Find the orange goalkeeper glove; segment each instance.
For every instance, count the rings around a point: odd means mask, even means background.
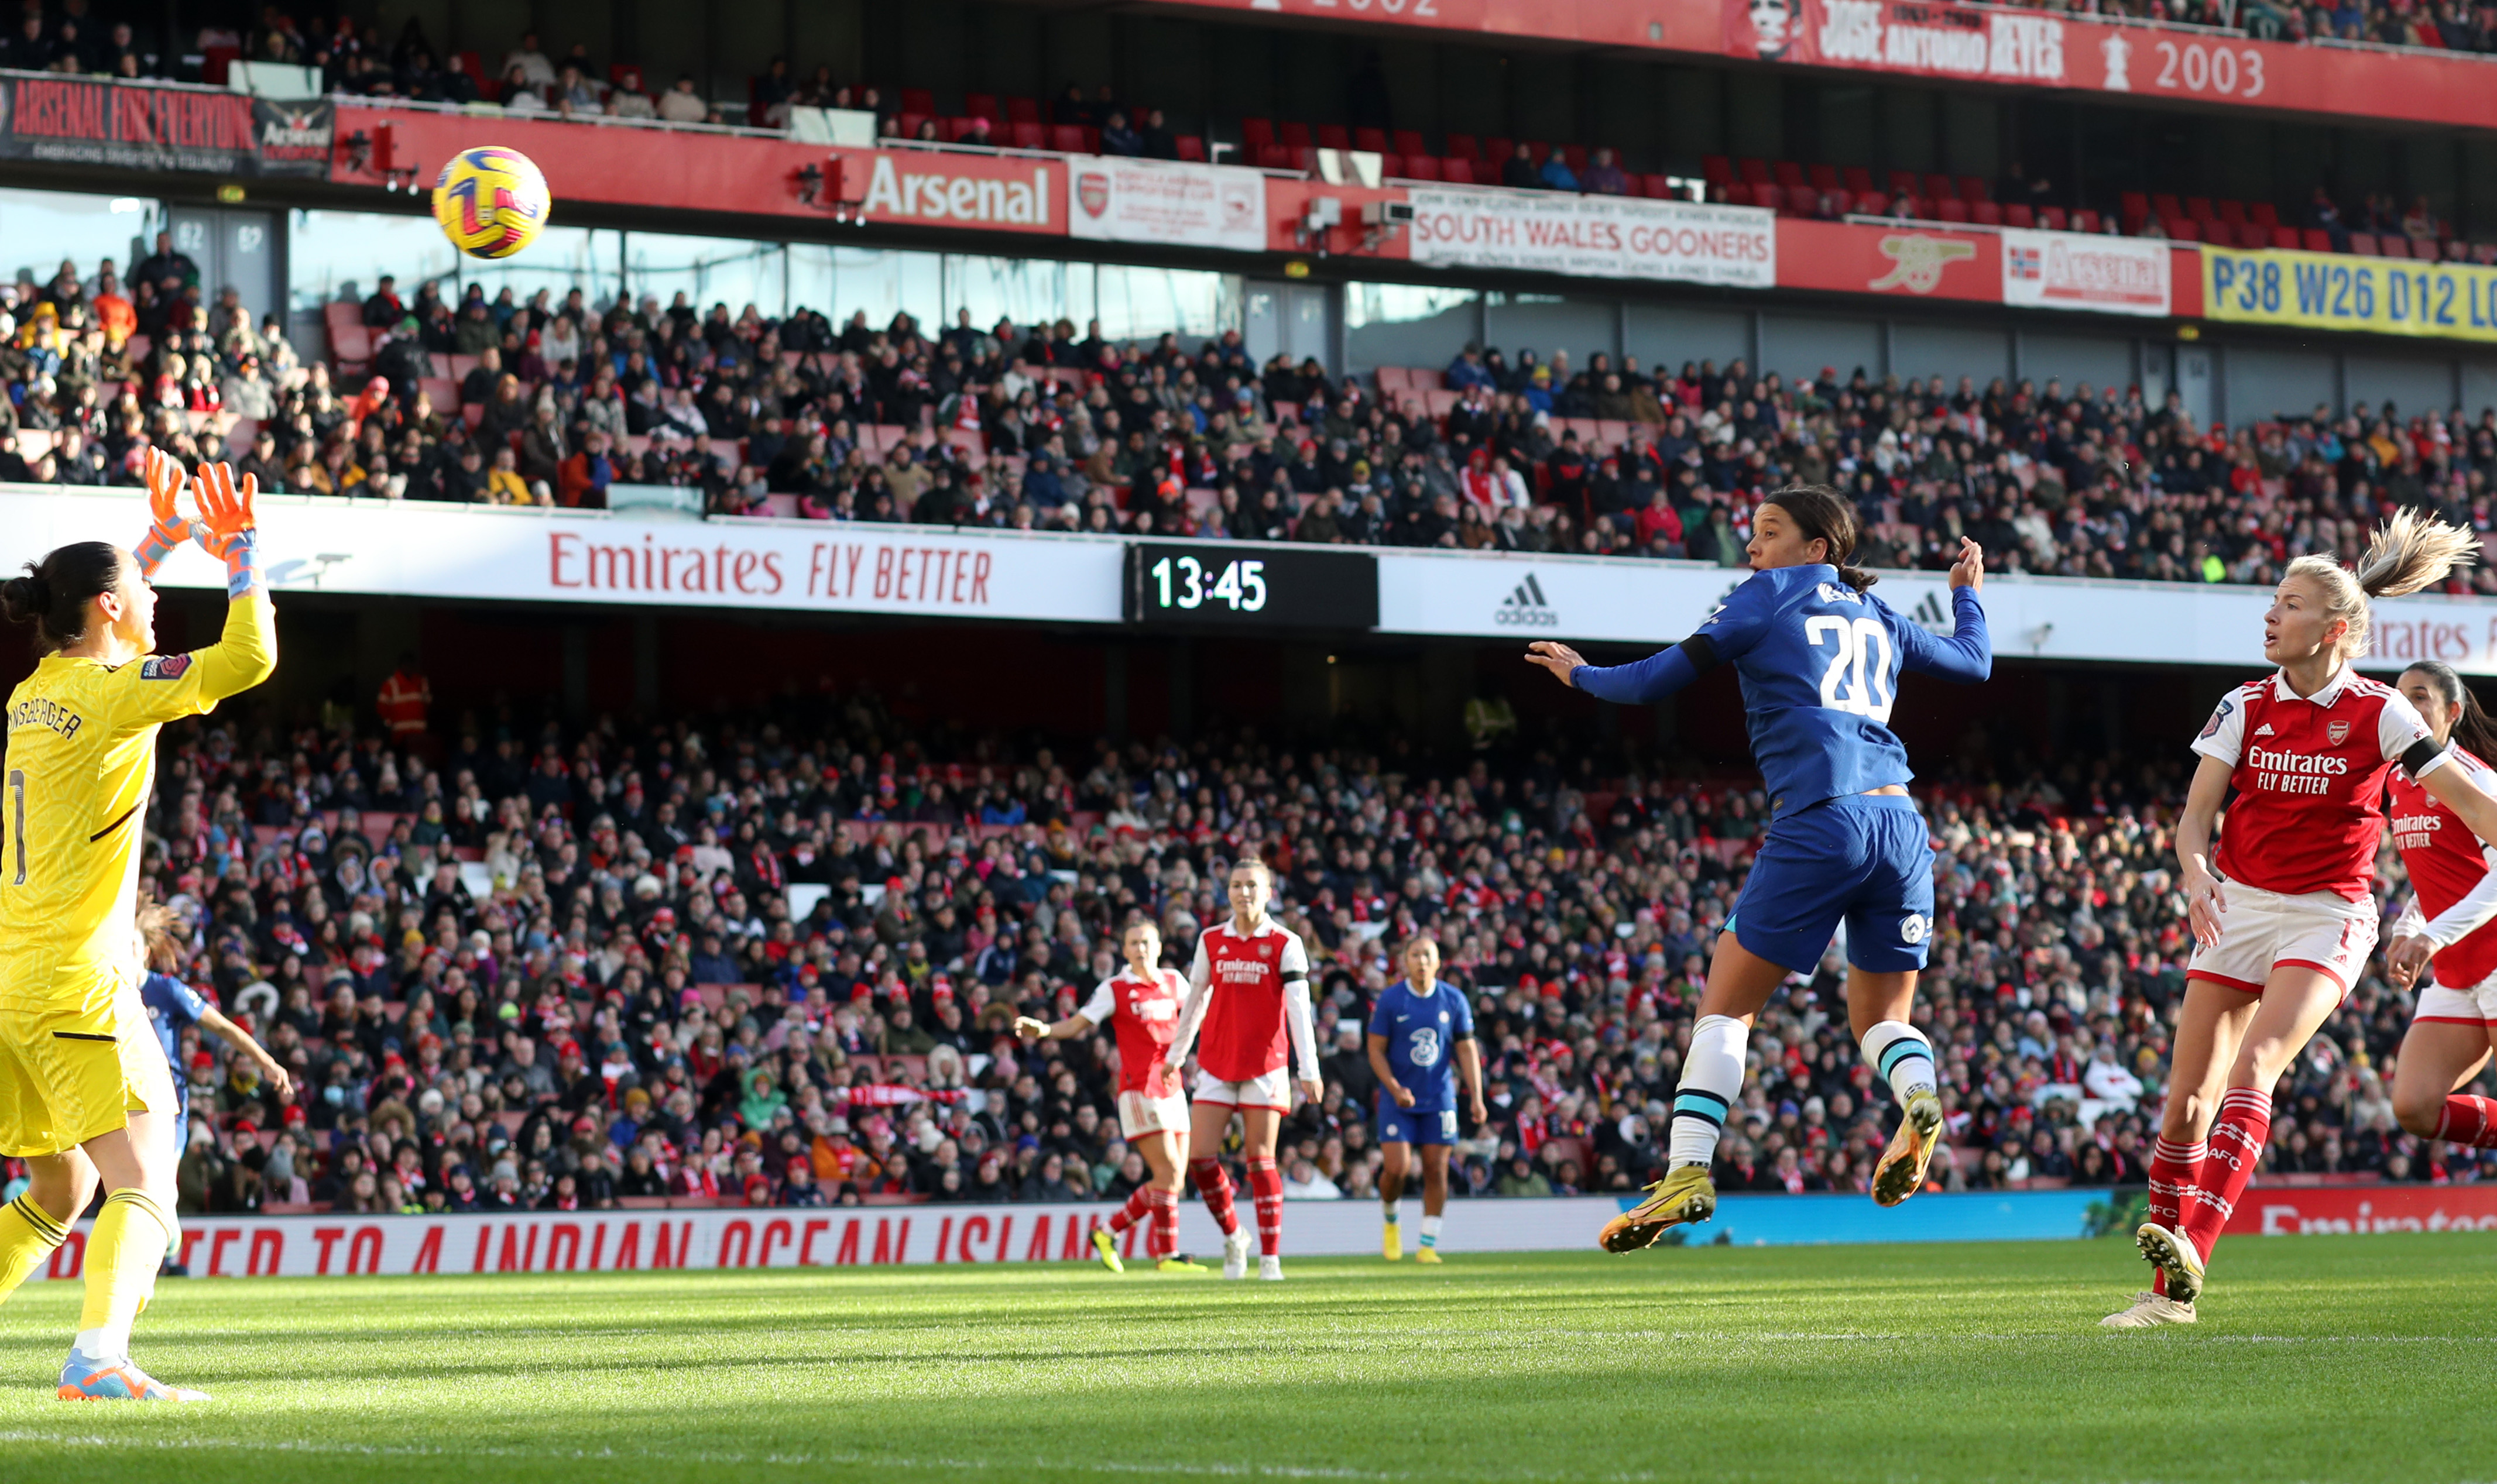
[[[142,574],[150,577],[169,553],[192,535],[191,523],[178,513],[178,497],[187,477],[179,459],[152,446],[144,454],[144,474],[153,522],[133,552]]]
[[[194,479],[194,491],[203,517],[195,531],[202,548],[227,565],[229,600],[238,598],[263,586],[256,556],[256,523],[253,507],[256,491],[256,477],[246,473],[237,484],[228,463],[221,462],[203,466]]]

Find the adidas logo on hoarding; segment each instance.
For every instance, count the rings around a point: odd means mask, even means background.
[[[1955,633],[1955,619],[1936,591],[1928,590],[1910,615],[1911,620],[1930,633],[1944,636]]]
[[[1558,613],[1551,607],[1536,576],[1530,572],[1513,592],[1500,603],[1495,612],[1495,623],[1503,626],[1558,627]]]

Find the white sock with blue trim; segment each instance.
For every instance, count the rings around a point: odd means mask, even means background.
[[[1695,1024],[1673,1103],[1668,1143],[1669,1165],[1710,1165],[1734,1097],[1741,1091],[1749,1027],[1731,1016],[1703,1015]]]
[[[1887,1083],[1903,1107],[1911,1091],[1920,1087],[1930,1090],[1938,1085],[1933,1047],[1925,1035],[1907,1023],[1896,1021],[1879,1022],[1865,1033],[1860,1047],[1865,1059]]]

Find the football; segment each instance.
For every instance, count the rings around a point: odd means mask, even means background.
[[[543,174],[527,156],[507,147],[487,145],[461,150],[445,165],[432,191],[432,211],[445,236],[462,253],[482,259],[505,259],[520,253],[539,236],[549,216],[551,199]]]

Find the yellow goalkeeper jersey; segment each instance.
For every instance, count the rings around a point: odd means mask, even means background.
[[[119,982],[135,974],[134,916],[142,834],[141,815],[153,785],[157,731],[167,720],[210,711],[218,701],[262,682],[275,668],[272,603],[264,591],[232,602],[219,643],[190,653],[147,656],[113,667],[86,658],[48,655],[8,697],[6,753],[0,756],[0,1017],[35,1011],[77,1011],[108,1026]]]

